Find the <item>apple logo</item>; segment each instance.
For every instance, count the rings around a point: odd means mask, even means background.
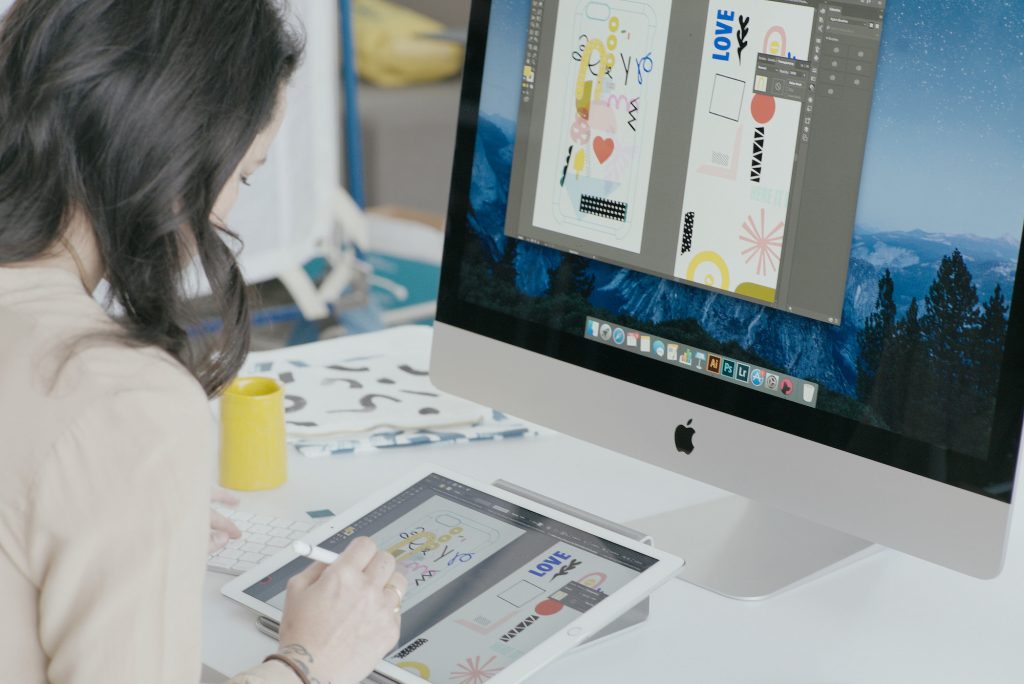
[[[677,451],[681,452],[687,455],[692,454],[695,448],[693,440],[696,430],[692,427],[693,420],[692,419],[685,425],[678,425],[675,431],[675,444]]]

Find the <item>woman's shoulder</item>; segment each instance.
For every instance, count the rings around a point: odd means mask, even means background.
[[[186,427],[180,425],[209,419],[209,409],[206,396],[200,385],[182,365],[165,352],[156,348],[132,346],[118,339],[111,331],[75,330],[73,334],[56,334],[46,326],[29,326],[22,327],[18,341],[0,344],[0,377],[6,376],[0,387],[0,406],[9,405],[9,410],[0,412],[0,432],[11,437],[21,453],[38,455],[49,450],[56,440],[78,423],[121,427],[122,431],[145,430],[156,438]],[[194,424],[191,431],[203,440],[208,436]]]
[[[50,414],[59,422],[65,422],[74,414],[104,403],[119,395],[132,394],[140,400],[205,405],[205,395],[198,383],[182,365],[161,349],[132,345],[119,327],[93,299],[82,293],[80,284],[71,277],[52,269],[0,270],[0,312],[0,406],[7,401],[15,402],[15,411],[0,412],[0,427],[6,419],[36,424]]]
[[[57,392],[79,393],[86,397],[92,394],[100,394],[108,397],[128,393],[143,397],[149,395],[171,401],[205,405],[207,400],[205,393],[197,381],[180,362],[161,349],[131,345],[115,337],[110,339],[84,340],[79,349],[71,352],[66,360],[66,367],[61,370],[54,387]]]
[[[128,458],[143,451],[166,451],[171,445],[190,450],[211,451],[215,444],[213,420],[207,397],[198,383],[179,363],[159,349],[106,345],[84,350],[68,361],[65,380],[58,382],[54,393],[58,401],[66,402],[64,422],[53,433],[55,445],[77,444],[89,450],[94,444],[109,452],[104,458],[112,457],[116,451]]]
[[[40,505],[37,499],[73,501],[75,497],[116,498],[123,484],[156,483],[179,492],[199,491],[198,483],[206,482],[216,447],[215,426],[204,391],[187,370],[166,353],[154,348],[133,347],[113,338],[80,338],[87,330],[75,330],[73,335],[22,315],[15,321],[8,310],[7,323],[19,323],[17,336],[0,332],[0,429],[5,444],[0,450],[0,469],[6,474],[0,481],[0,498],[11,510]]]

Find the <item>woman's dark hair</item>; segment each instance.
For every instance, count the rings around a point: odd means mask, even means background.
[[[303,45],[286,20],[285,10],[274,0],[17,0],[0,25],[0,265],[28,261],[51,253],[75,215],[87,218],[95,233],[113,299],[124,308],[125,338],[135,345],[161,347],[182,363],[211,395],[223,389],[239,369],[249,348],[249,318],[245,287],[235,256],[210,220],[216,199],[258,134],[271,123],[281,90],[298,65]],[[224,324],[218,341],[202,350],[188,339],[187,328],[194,320],[182,286],[182,269],[192,254],[198,255]]]

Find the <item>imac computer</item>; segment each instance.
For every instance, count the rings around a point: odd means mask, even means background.
[[[895,0],[475,0],[472,10],[432,365],[437,386],[727,491],[730,497],[631,524],[689,561],[682,578],[729,596],[766,597],[882,545],[982,579],[997,576],[1003,564],[1022,426],[1022,275],[1019,270],[1024,206],[1024,13],[1019,2],[984,3]]]

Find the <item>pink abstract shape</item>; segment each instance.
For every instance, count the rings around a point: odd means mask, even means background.
[[[630,106],[631,98],[625,95],[609,95],[603,103],[606,106],[613,109],[628,109]]]
[[[451,673],[450,679],[458,684],[480,684],[492,678],[504,668],[494,668],[490,667],[491,663],[498,658],[492,655],[485,663],[481,664],[481,656],[474,658],[469,658],[464,663],[460,663],[455,671]]]
[[[781,26],[776,26],[772,27],[766,32],[762,52],[766,54],[770,54],[782,56],[787,56],[787,51],[788,37],[785,29]],[[769,50],[770,43],[769,41],[773,34],[778,35],[781,40],[780,52],[773,52]]]
[[[702,165],[697,168],[697,172],[707,175],[722,178],[728,180],[735,180],[737,175],[739,160],[741,149],[743,128],[738,126],[734,145],[730,167],[724,168],[712,165]]]
[[[777,271],[781,255],[783,237],[780,233],[784,228],[784,222],[779,222],[770,232],[766,232],[766,211],[762,208],[760,212],[760,222],[759,226],[752,216],[748,216],[742,227],[743,231],[740,235],[740,240],[753,245],[742,251],[748,264],[757,257],[757,275],[762,276],[767,275],[769,266],[773,271]]]
[[[615,155],[604,165],[605,175],[605,180],[617,183],[623,182],[628,177],[632,167],[632,163],[636,153],[636,146],[628,143],[618,142]]]
[[[612,133],[618,133],[617,119],[614,110],[606,105],[602,104],[596,104],[591,108],[589,121],[592,129]]]
[[[469,629],[483,636],[489,635],[497,629],[505,624],[512,618],[517,615],[518,611],[513,611],[493,621],[487,626],[482,626],[476,623],[466,620],[457,620],[456,623]]]

